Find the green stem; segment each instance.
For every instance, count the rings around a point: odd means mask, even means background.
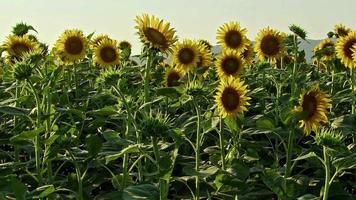
[[[219,125],[219,140],[220,150],[221,158],[222,166],[222,170],[225,170],[225,158],[224,147],[225,149],[224,144],[223,132],[222,127],[222,119],[220,116]]]
[[[161,173],[160,164],[160,154],[158,146],[158,138],[155,136],[152,137],[152,141],[153,149],[154,153],[157,164],[157,168],[159,176],[159,180],[160,196],[160,200],[166,200],[167,198],[167,191],[166,187],[167,189],[165,181],[162,178],[161,180],[161,176],[160,171]]]
[[[351,88],[352,100],[351,104],[352,102],[351,114],[355,114],[355,98],[356,100],[355,95],[355,83],[356,85],[355,78],[354,69],[352,68],[350,69],[351,75]]]
[[[41,162],[41,151],[40,140],[40,136],[41,135],[37,134],[34,140],[35,153],[36,167],[38,177],[39,185],[41,185],[42,181]],[[41,109],[39,97],[36,89],[35,89],[33,84],[31,80],[29,79],[27,79],[28,84],[31,89],[33,94],[34,94],[35,98],[36,105],[37,117],[36,123],[38,127],[40,125]]]
[[[19,86],[18,81],[16,81],[15,94],[15,99],[16,99],[15,103],[15,107],[19,106],[18,105],[18,97],[21,95],[18,87]],[[20,146],[19,145],[15,145],[14,151],[15,161],[15,162],[19,162],[19,161]],[[14,116],[14,128],[16,128],[17,124],[18,117]]]
[[[293,44],[294,60],[292,74],[292,87],[291,85],[292,94],[293,98],[295,96],[296,88],[296,70],[297,66],[298,52],[297,37],[295,34],[293,37]]]
[[[294,128],[291,129],[288,139],[287,150],[286,160],[286,164],[284,181],[284,185],[285,193],[287,190],[287,179],[290,177],[291,173],[291,161],[292,153],[294,138]]]
[[[324,160],[325,170],[325,182],[323,194],[323,200],[327,200],[328,198],[329,188],[331,184],[330,181],[330,160],[328,155],[327,154],[327,149],[324,145],[323,147]]]
[[[145,67],[144,80],[144,102],[145,104],[149,102],[150,101],[149,90],[149,82],[150,70],[152,63],[151,65],[152,59],[152,55],[150,52],[149,55],[148,55]],[[144,109],[146,114],[150,113],[150,107],[149,105],[145,105]]]
[[[200,153],[201,141],[200,124],[200,111],[197,104],[196,103],[194,99],[193,102],[196,111],[197,117],[197,122],[196,139],[196,151],[195,168],[197,173],[199,173],[200,163]],[[200,196],[200,188],[199,181],[199,177],[197,174],[196,179],[196,194],[195,196],[196,200],[199,200]]]

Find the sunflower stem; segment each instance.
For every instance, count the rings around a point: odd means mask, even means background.
[[[197,117],[197,121],[196,138],[196,154],[195,165],[195,169],[197,173],[197,174],[199,173],[200,165],[200,148],[201,144],[200,143],[201,139],[200,126],[200,111],[198,106],[194,99],[193,98],[193,103],[196,111]],[[198,174],[196,177],[196,192],[195,196],[196,200],[199,200],[200,198],[200,189],[199,180],[199,176]]]
[[[149,82],[150,70],[152,63],[151,65],[152,59],[152,52],[149,52],[148,56],[147,57],[145,68],[144,79],[144,104],[146,104],[150,101],[149,92]],[[145,105],[144,109],[146,114],[150,113],[150,105]]]
[[[19,87],[19,83],[16,79],[15,95],[15,107],[19,106],[18,105],[18,98],[21,94],[20,95],[20,91],[18,87]],[[19,162],[19,161],[20,146],[19,145],[15,145],[14,150],[15,161],[18,162]],[[14,116],[14,128],[16,128],[17,124],[18,117]]]
[[[166,184],[164,180],[162,179],[161,178],[160,158],[160,154],[158,146],[158,138],[154,136],[151,138],[152,140],[153,149],[157,164],[157,168],[159,176],[159,180],[160,196],[160,200],[166,200],[167,198]]]
[[[221,156],[222,170],[225,170],[225,160],[224,145],[224,140],[222,126],[222,119],[220,116],[219,121],[219,140],[220,150]]]
[[[286,195],[287,193],[287,179],[290,177],[291,173],[291,161],[292,153],[294,138],[294,131],[295,133],[294,126],[290,132],[288,139],[287,149],[286,162],[285,172],[284,183],[284,189]]]
[[[293,39],[293,46],[294,60],[292,74],[292,88],[291,86],[292,91],[292,95],[294,98],[296,91],[296,70],[297,66],[298,52],[297,37],[298,36],[294,34]]]
[[[330,181],[330,159],[327,153],[327,149],[324,145],[323,148],[324,159],[325,173],[325,181],[323,195],[323,200],[327,200],[328,198],[329,189],[331,184]]]

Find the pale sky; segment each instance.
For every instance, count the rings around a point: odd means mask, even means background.
[[[12,26],[21,21],[33,25],[37,30],[39,39],[51,45],[65,29],[78,28],[88,34],[94,31],[99,34],[104,33],[117,40],[127,40],[132,43],[134,53],[139,53],[141,46],[134,28],[135,24],[134,20],[135,16],[145,13],[153,14],[162,19],[169,22],[177,31],[178,38],[206,39],[214,45],[217,28],[225,22],[234,21],[240,22],[241,26],[248,29],[248,37],[253,41],[259,29],[269,26],[282,31],[288,31],[289,24],[297,24],[306,29],[310,39],[320,39],[325,38],[326,33],[332,29],[336,23],[342,23],[354,29],[356,25],[356,0],[248,0],[0,0],[0,41],[4,41],[6,36],[10,33]]]

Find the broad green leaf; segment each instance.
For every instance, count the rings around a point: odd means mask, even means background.
[[[261,118],[257,120],[256,123],[256,127],[260,129],[265,129],[270,130],[275,129],[275,125],[274,125],[273,121],[267,118]]]
[[[38,129],[23,132],[10,138],[10,142],[13,143],[21,142],[22,141],[33,140],[35,137],[43,132],[44,132],[45,128],[44,127],[41,127],[37,128]]]
[[[100,137],[96,135],[89,135],[88,137],[87,135],[86,142],[86,147],[89,152],[90,155],[95,156],[99,153],[102,147],[102,142]]]
[[[118,153],[113,155],[106,156],[106,163],[108,163],[117,159],[122,156],[126,154],[132,153],[136,153],[140,152],[140,148],[143,146],[140,144],[133,144],[135,145],[131,145],[123,149]]]
[[[0,106],[0,113],[1,113],[17,116],[28,116],[29,112],[27,109],[20,108],[16,107],[8,106]]]
[[[22,183],[16,178],[12,177],[11,180],[11,187],[15,195],[17,200],[25,200],[26,198],[25,199],[27,191],[27,190],[26,186]]]
[[[159,194],[159,190],[154,185],[150,184],[141,184],[139,185],[130,186],[126,188],[125,187],[122,197],[122,199],[129,200],[158,200],[160,199]]]

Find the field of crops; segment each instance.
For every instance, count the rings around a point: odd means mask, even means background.
[[[0,47],[0,200],[11,199],[93,199],[156,200],[175,199],[260,200],[277,199],[304,200],[331,199],[356,200],[356,31],[338,23],[314,49],[312,61],[308,62],[300,43],[308,40],[307,32],[297,25],[291,25],[288,32],[284,33],[270,27],[262,28],[255,38],[247,38],[247,29],[236,22],[228,22],[216,28],[216,41],[178,38],[176,31],[168,22],[151,15],[143,14],[135,19],[137,35],[143,45],[140,55],[131,55],[131,43],[95,33],[86,33],[77,29],[65,30],[51,46],[41,42],[41,33],[36,32],[36,27],[23,23],[16,24]]]

